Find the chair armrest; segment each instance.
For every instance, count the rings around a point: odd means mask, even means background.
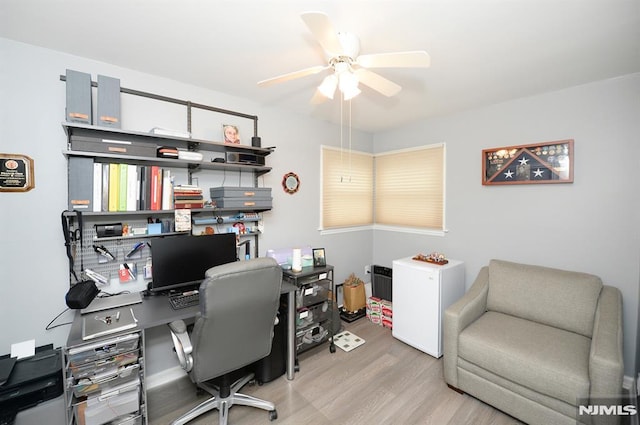
[[[589,371],[591,383],[590,395],[592,399],[596,397],[619,397],[622,391],[622,384],[624,371],[623,354],[622,313],[622,297],[619,289],[611,286],[603,286],[596,310],[589,360]]]
[[[193,366],[193,359],[191,354],[193,349],[193,347],[188,334],[186,324],[181,320],[175,321],[168,324],[178,359],[182,368],[189,373]]]
[[[487,298],[489,283],[489,274],[488,267],[483,267],[480,271],[473,284],[463,297],[446,309],[444,317],[443,334],[443,357],[445,381],[452,386],[457,387],[458,336],[467,326],[479,318],[486,310]]]

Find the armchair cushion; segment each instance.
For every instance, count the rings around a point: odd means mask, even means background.
[[[490,311],[486,313],[461,333],[459,339],[459,356],[466,361],[509,381],[515,382],[531,390],[565,401],[571,405],[575,405],[577,397],[588,397],[590,386],[588,368],[589,355],[591,340],[581,335],[500,313]]]
[[[596,306],[603,285],[600,278],[590,274],[554,269],[538,266],[514,263],[500,260],[491,260],[489,267],[489,277],[490,283],[486,309],[504,313],[591,337],[592,333]]]

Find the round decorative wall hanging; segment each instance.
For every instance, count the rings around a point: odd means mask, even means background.
[[[286,193],[292,194],[296,193],[299,189],[300,184],[300,180],[297,174],[292,172],[284,174],[282,181],[282,185],[283,189]]]

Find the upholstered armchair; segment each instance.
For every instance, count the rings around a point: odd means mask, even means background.
[[[617,288],[604,285],[599,277],[588,274],[495,260],[481,269],[473,285],[462,298],[446,310],[444,322],[444,377],[449,387],[475,397],[529,424],[616,423],[620,417],[579,415],[578,404],[598,403],[617,404],[622,390],[623,366],[622,341],[622,296]]]

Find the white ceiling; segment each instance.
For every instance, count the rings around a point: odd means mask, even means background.
[[[402,86],[403,90],[395,97],[387,98],[367,88],[352,102],[353,127],[370,132],[383,131],[429,116],[439,115],[640,71],[640,1],[634,0],[330,0],[0,0],[0,36],[169,78],[335,122],[339,121],[339,104],[337,100],[313,106],[309,102],[325,73],[269,87],[257,87],[257,81],[326,62],[324,54],[299,16],[303,11],[322,11],[328,14],[336,30],[355,33],[360,38],[362,54],[426,49],[432,58],[429,69],[377,69],[378,73]]]

